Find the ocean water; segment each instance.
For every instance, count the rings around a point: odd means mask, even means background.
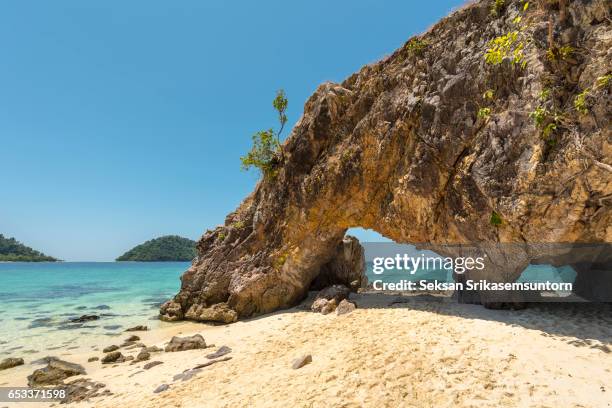
[[[98,342],[117,336],[123,335],[126,328],[140,324],[153,328],[166,324],[157,319],[159,306],[178,292],[180,285],[180,275],[189,267],[189,263],[182,262],[136,263],[127,262],[117,263],[62,262],[58,263],[0,263],[0,357],[13,356],[26,357],[30,354],[53,354],[53,350],[69,349],[78,345]],[[80,323],[70,323],[70,319],[88,314],[98,315],[101,319]]]

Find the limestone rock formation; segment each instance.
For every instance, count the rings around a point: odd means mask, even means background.
[[[334,284],[341,284],[350,288],[354,291],[367,286],[368,280],[366,274],[364,249],[356,238],[351,236],[345,236],[338,246],[335,253],[330,261],[321,267],[319,274],[312,283],[310,289],[313,290],[319,290]]]
[[[509,2],[497,16],[490,13],[491,1],[479,0],[458,10],[378,63],[367,65],[341,83],[324,83],[305,103],[303,115],[282,147],[283,154],[273,177],[262,180],[236,210],[226,217],[225,224],[205,233],[197,244],[198,256],[183,276],[180,292],[160,309],[166,321],[205,314],[218,304],[242,318],[292,306],[303,298],[325,264],[330,263],[348,227],[370,228],[397,242],[419,244],[518,243],[612,243],[612,144],[610,128],[610,62],[612,58],[612,32],[610,28],[610,4],[607,0],[569,1],[561,14],[557,2],[533,1],[525,12],[520,1]],[[469,278],[508,282],[515,280],[532,257],[528,250],[513,255],[514,262],[503,262],[504,252],[487,269]],[[496,38],[506,38],[506,48],[489,43]],[[471,301],[487,302],[485,293],[480,293]]]

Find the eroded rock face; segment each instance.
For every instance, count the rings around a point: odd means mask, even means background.
[[[334,284],[340,284],[349,287],[354,291],[367,286],[368,280],[366,274],[364,249],[359,242],[357,238],[350,236],[345,236],[338,246],[335,253],[330,261],[321,267],[320,272],[311,285],[311,290],[319,290]]]
[[[304,113],[283,146],[283,158],[274,179],[262,180],[236,211],[228,215],[224,225],[205,233],[198,243],[198,257],[182,278],[181,291],[160,309],[164,320],[181,320],[189,310],[196,316],[217,304],[235,311],[237,317],[246,317],[292,306],[303,298],[325,264],[331,261],[348,228],[359,226],[372,229],[397,242],[418,244],[560,242],[612,242],[612,181],[610,119],[610,84],[604,81],[612,55],[609,3],[604,0],[570,1],[566,21],[560,22],[558,10],[532,6],[523,13],[518,2],[510,2],[498,18],[490,14],[490,1],[479,1],[453,13],[419,37],[422,47],[410,42],[382,61],[366,66],[340,84],[323,83],[305,104]],[[518,15],[525,27],[524,68],[507,58],[499,65],[486,64],[484,57],[491,39],[515,30]],[[470,274],[469,278],[513,282],[532,257],[527,251],[510,262]],[[570,58],[547,59],[547,31],[549,14],[553,22],[554,46],[568,45],[587,52],[576,53]],[[547,114],[540,127],[529,114],[539,108],[562,115]],[[580,112],[574,107],[575,99],[586,89],[586,111]],[[480,107],[490,108],[490,115],[477,115]],[[498,214],[501,222],[492,222],[492,214]],[[482,98],[491,89],[492,98]]]

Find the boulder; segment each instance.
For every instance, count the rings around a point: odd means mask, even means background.
[[[14,367],[24,364],[24,360],[21,358],[6,358],[0,362],[0,370],[3,370]]]
[[[116,345],[112,345],[105,347],[102,351],[105,353],[107,353],[115,351],[119,349],[120,348]]]
[[[102,364],[118,363],[121,362],[125,361],[125,358],[120,351],[113,351],[111,352],[106,354],[101,360]]]
[[[199,334],[194,335],[186,337],[182,337],[174,336],[165,348],[165,352],[173,352],[189,350],[196,349],[202,349],[206,348],[206,344],[204,338]]]
[[[136,357],[135,361],[142,361],[149,360],[150,356],[150,353],[144,349],[140,351]]]
[[[99,357],[96,356],[88,358],[88,360],[86,361],[90,362],[94,362],[99,360]]]
[[[67,404],[85,401],[91,398],[103,395],[109,395],[111,394],[109,390],[99,391],[105,387],[105,384],[93,381],[86,378],[80,378],[66,383],[63,387],[66,391],[66,396],[61,400],[61,404]]]
[[[132,335],[127,338],[126,338],[125,342],[135,342],[140,340],[140,337],[136,335]]]
[[[347,301],[349,300],[343,299],[338,305],[336,309],[336,314],[338,315],[342,315],[350,313],[356,309],[356,305],[352,302]]]
[[[85,369],[80,365],[57,359],[54,359],[49,361],[47,366],[43,368],[35,370],[28,378],[28,385],[31,387],[37,387],[41,386],[62,384],[64,379],[73,376],[86,374]]]
[[[147,331],[148,329],[149,328],[145,325],[138,325],[136,326],[131,327],[125,330],[128,332],[135,331]]]
[[[164,350],[162,349],[157,346],[153,345],[154,346],[145,347],[146,351],[151,353],[154,352],[160,352]]]
[[[325,288],[319,292],[316,296],[315,300],[319,299],[334,300],[338,303],[344,299],[348,298],[350,294],[350,289],[343,285],[336,284]]]
[[[152,361],[148,363],[146,363],[143,367],[143,369],[147,370],[152,368],[158,365],[163,364],[163,362],[161,361]]]
[[[334,311],[337,307],[337,303],[335,299],[330,300],[323,298],[319,298],[314,301],[310,309],[314,312],[320,313],[324,315],[328,314]]]

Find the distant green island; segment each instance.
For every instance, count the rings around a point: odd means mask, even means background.
[[[15,239],[13,238],[7,238],[0,234],[0,262],[56,262],[58,259],[51,257],[24,245]]]
[[[137,261],[144,262],[167,261],[190,261],[194,259],[196,255],[196,242],[192,240],[178,236],[173,235],[171,236],[164,236],[150,240],[131,249],[116,259],[116,261]]]

